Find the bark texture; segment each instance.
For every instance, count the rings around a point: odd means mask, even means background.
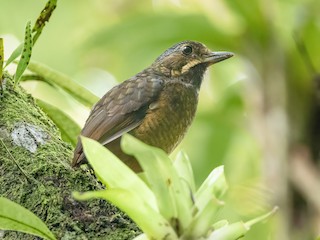
[[[76,170],[70,167],[70,163],[73,149],[70,145],[62,141],[59,130],[35,103],[34,99],[19,86],[14,87],[11,76],[5,74],[0,99],[0,146],[0,195],[20,204],[34,213],[42,219],[59,239],[131,239],[141,232],[131,220],[116,208],[103,200],[94,200],[86,202],[76,201],[71,195],[73,191],[87,191],[103,188],[93,176],[81,169]],[[4,234],[4,239],[38,239],[31,235],[6,230]]]

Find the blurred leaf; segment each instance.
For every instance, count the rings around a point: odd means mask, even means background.
[[[214,220],[219,209],[221,209],[224,205],[225,204],[214,197],[212,197],[207,203],[205,207],[203,207],[201,211],[196,214],[191,223],[188,227],[184,235],[186,238],[184,239],[199,239],[204,236],[208,233],[208,229],[213,225],[214,221]]]
[[[42,77],[47,82],[52,85],[56,86],[63,89],[64,90],[84,105],[88,107],[92,107],[99,99],[99,98],[86,89],[76,82],[74,81],[64,74],[52,69],[47,66],[43,64],[34,62],[30,62],[28,69],[33,72]]]
[[[116,24],[109,26],[90,36],[85,46],[95,51],[103,52],[103,60],[102,64],[110,71],[114,73],[121,79],[128,77],[128,73],[131,75],[151,64],[163,51],[178,42],[186,40],[200,40],[211,48],[213,44],[216,49],[229,44],[234,46],[235,40],[227,36],[222,32],[210,23],[209,19],[202,14],[182,14],[169,12],[159,12],[156,14],[143,12],[142,13],[130,15],[122,21]],[[127,39],[130,39],[130,44],[128,44]]]
[[[49,0],[42,11],[41,11],[40,15],[36,21],[36,22],[32,30],[32,32],[36,32],[33,38],[33,43],[34,45],[38,38],[40,36],[42,31],[45,26],[46,22],[48,22],[52,14],[55,9],[57,4],[57,0]]]
[[[219,228],[212,233],[208,239],[211,240],[231,240],[238,239],[243,236],[246,232],[250,230],[250,229],[253,225],[263,221],[270,217],[276,212],[278,208],[276,206],[273,210],[261,216],[251,220],[245,223],[241,221],[242,222],[237,222],[229,225],[225,225],[225,226]]]
[[[207,178],[202,184],[198,190],[195,195],[195,200],[194,207],[193,211],[195,215],[192,221],[185,234],[186,234],[187,238],[193,239],[197,239],[206,234],[211,225],[212,225],[218,210],[225,204],[219,200],[226,191],[228,187],[224,175],[224,169],[222,165],[213,170]]]
[[[226,226],[230,223],[226,220],[218,220],[220,221],[216,222],[212,225],[213,229],[215,229],[215,230]]]
[[[122,189],[118,188],[116,189],[110,189],[102,191],[88,192],[80,194],[81,193],[75,193],[73,194],[76,199],[83,200],[87,200],[93,198],[100,198],[105,199],[109,201],[118,207],[132,218],[139,227],[148,235],[148,239],[178,239],[175,233],[166,219],[161,216],[155,209],[150,207],[150,205],[146,204],[140,195],[140,192],[134,192],[129,189]]]
[[[179,151],[173,163],[176,170],[183,183],[184,180],[190,190],[190,194],[196,193],[195,192],[196,188],[195,187],[194,177],[192,167],[189,159],[185,152],[181,151]]]
[[[135,157],[139,162],[145,174],[151,189],[155,195],[157,200],[160,212],[176,229],[180,229],[181,232],[189,225],[192,217],[191,215],[192,197],[189,189],[184,188],[176,171],[171,160],[163,150],[148,145],[128,134],[127,134],[122,137],[121,146],[124,152]]]
[[[21,76],[24,72],[26,69],[29,63],[31,56],[32,52],[32,48],[33,44],[32,41],[31,26],[31,22],[29,21],[26,26],[25,33],[25,40],[23,46],[22,54],[17,67],[14,80],[14,85],[16,86],[19,82]]]
[[[228,0],[224,2],[230,7],[230,8],[237,17],[238,15],[238,19],[243,21],[244,25],[245,23],[246,40],[254,44],[250,47],[258,48],[262,48],[269,44],[271,40],[272,35],[270,33],[270,22],[273,15],[263,7],[262,1],[253,1],[249,4],[245,4],[240,0]],[[272,8],[272,4],[270,4],[270,8]],[[255,31],[251,31],[252,28]]]
[[[24,45],[22,42],[12,53],[6,62],[5,67],[6,67],[17,58],[20,56],[23,49]]]
[[[212,196],[214,196],[218,199],[222,197],[227,190],[228,188],[224,174],[224,168],[225,167],[221,166],[214,169],[207,178],[201,185],[195,195],[196,200],[195,204],[198,210],[201,211],[205,208],[210,200],[211,202]]]
[[[265,214],[253,219],[246,222],[245,224],[247,228],[249,228],[255,224],[256,224],[265,220],[273,215],[277,212],[279,208],[277,206],[275,207],[269,212]]]
[[[81,137],[82,142],[85,154],[90,164],[98,177],[109,189],[108,190],[93,192],[81,193],[74,193],[74,195],[77,199],[84,200],[92,198],[102,198],[107,200],[114,204],[127,213],[140,227],[150,238],[158,237],[163,238],[168,237],[175,239],[176,235],[167,220],[158,212],[158,208],[153,194],[143,181],[112,153],[107,149],[97,142],[89,138]]]
[[[59,109],[45,102],[38,99],[37,103],[41,108],[49,117],[56,125],[59,129],[61,133],[61,136],[63,140],[70,143],[74,146],[76,146],[77,142],[77,138],[81,130],[79,126],[68,116]]]
[[[142,199],[143,205],[148,205],[156,211],[158,210],[155,197],[152,192],[140,178],[110,151],[99,143],[91,139],[85,137],[81,137],[81,141],[83,146],[84,152],[90,164],[101,181],[109,188],[113,188],[126,189],[134,193],[138,193],[140,198]]]
[[[41,237],[45,239],[52,239],[52,240],[56,239],[53,234],[42,221],[34,214],[28,210],[18,204],[11,201],[3,197],[0,197],[0,229],[5,230],[19,231],[35,235]]]
[[[233,240],[238,239],[244,236],[245,234],[249,229],[250,228],[247,228],[243,222],[238,222],[220,228],[216,230],[212,233],[208,239],[209,240]]]

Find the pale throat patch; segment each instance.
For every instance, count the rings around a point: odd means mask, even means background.
[[[173,77],[178,77],[183,74],[189,71],[189,69],[201,63],[201,61],[197,59],[193,59],[193,60],[189,62],[180,69],[182,70],[178,69],[173,69],[170,71],[170,75]]]
[[[189,69],[201,63],[201,61],[197,59],[193,59],[193,60],[189,62],[185,65],[183,66],[181,70],[181,74],[183,74],[187,72],[188,70],[189,72]]]

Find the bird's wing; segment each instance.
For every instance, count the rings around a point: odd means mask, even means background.
[[[163,81],[158,78],[144,77],[140,76],[128,80],[116,86],[104,95],[94,107],[91,112],[81,133],[81,135],[85,136],[98,141],[104,145],[114,140],[129,131],[137,127],[143,119],[150,104],[156,100],[163,87]],[[75,165],[81,161],[83,157],[81,143],[78,141],[73,161],[73,165]]]

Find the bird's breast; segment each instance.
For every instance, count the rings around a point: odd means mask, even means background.
[[[173,82],[167,83],[156,101],[150,104],[148,111],[140,126],[133,130],[132,134],[147,144],[161,148],[168,153],[170,153],[182,139],[193,119],[196,111],[198,99],[198,94],[196,89],[190,85],[187,85],[181,82]]]

